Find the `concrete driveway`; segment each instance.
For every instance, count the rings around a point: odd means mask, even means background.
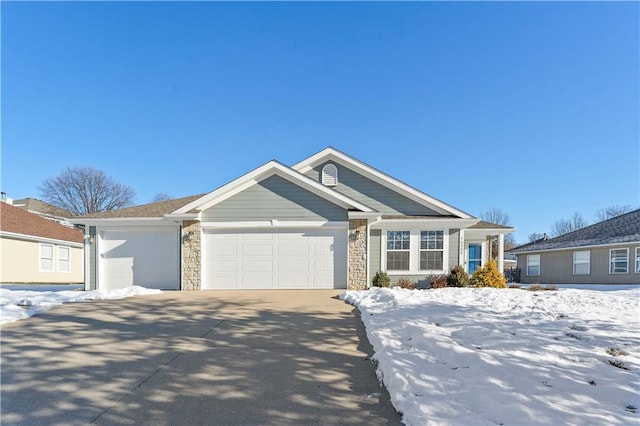
[[[41,315],[2,326],[1,424],[108,424],[203,425],[400,424],[400,418],[391,405],[387,391],[379,386],[370,357],[371,349],[357,311],[335,297],[340,291],[273,291],[166,292],[161,295],[143,296],[119,300],[64,305]]]

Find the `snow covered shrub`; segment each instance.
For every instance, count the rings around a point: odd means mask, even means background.
[[[467,285],[469,279],[469,275],[467,273],[461,265],[455,265],[447,276],[446,279],[447,286],[452,287],[463,287]]]
[[[528,290],[531,291],[556,291],[557,289],[558,288],[552,285],[542,286],[538,284],[533,284],[529,286]]]
[[[435,275],[430,277],[430,288],[443,288],[447,287],[447,276],[445,275]]]
[[[414,282],[406,278],[402,277],[400,278],[399,278],[396,284],[398,286],[404,289],[407,289],[412,290],[416,288],[416,286]]]
[[[498,270],[495,260],[489,260],[486,265],[479,268],[474,271],[469,281],[469,285],[473,287],[485,287],[506,288],[506,279]]]
[[[377,271],[372,280],[372,285],[375,287],[390,287],[390,279],[386,272]]]

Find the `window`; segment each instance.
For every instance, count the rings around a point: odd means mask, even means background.
[[[58,247],[58,260],[57,258],[58,266],[58,272],[70,272],[70,249],[67,247]]]
[[[409,270],[410,248],[410,231],[387,231],[387,271],[396,270]]]
[[[444,231],[420,231],[420,270],[443,270],[443,249]]]
[[[635,273],[640,273],[640,247],[636,247],[635,250],[635,259],[636,257],[635,264]]]
[[[328,186],[336,186],[338,183],[338,174],[337,167],[333,164],[326,164],[322,169],[322,175],[321,179],[323,185]]]
[[[577,251],[573,253],[573,275],[586,275],[590,274],[590,251]]]
[[[540,256],[539,254],[537,255],[528,255],[527,258],[527,276],[539,276],[540,274]]]
[[[45,244],[40,244],[40,271],[47,272],[51,272],[54,270],[53,257],[53,245]]]
[[[609,274],[615,274],[628,273],[628,248],[622,249],[610,249],[610,265]]]

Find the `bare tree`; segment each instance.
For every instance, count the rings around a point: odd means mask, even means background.
[[[167,193],[163,192],[160,192],[155,194],[151,202],[154,203],[170,200],[174,198],[174,197]]]
[[[598,222],[600,222],[623,214],[632,211],[633,207],[634,206],[627,204],[623,205],[616,205],[601,209],[597,210],[596,214],[596,218]]]
[[[578,230],[588,225],[588,224],[580,213],[575,212],[570,219],[561,219],[555,222],[551,230],[551,235],[554,237]]]
[[[91,167],[68,167],[60,175],[46,179],[39,188],[42,196],[49,203],[78,215],[108,211],[132,205],[135,193],[132,188],[123,184],[116,182],[102,171]]]
[[[528,235],[528,242],[532,242],[543,239],[547,236],[546,235],[545,233],[539,233],[535,232]]]

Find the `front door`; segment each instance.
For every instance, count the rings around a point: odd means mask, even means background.
[[[468,273],[471,274],[478,268],[481,266],[482,256],[482,244],[469,244],[468,249]]]

